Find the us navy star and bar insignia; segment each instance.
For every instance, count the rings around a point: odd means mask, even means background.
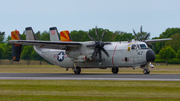
[[[60,54],[56,54],[55,53],[54,58],[58,58],[56,59],[60,62],[62,62],[64,59],[65,58],[69,57],[63,52],[58,53]]]

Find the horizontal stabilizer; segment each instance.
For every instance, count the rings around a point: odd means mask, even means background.
[[[29,45],[33,45],[41,47],[39,48],[43,48],[58,49],[66,49],[78,47],[82,45],[82,43],[80,42],[68,42],[54,41],[44,41],[30,40],[9,40],[8,42],[12,44],[16,44]]]
[[[58,31],[56,27],[51,27],[50,29],[49,27],[50,33],[50,41],[60,41],[60,37]]]

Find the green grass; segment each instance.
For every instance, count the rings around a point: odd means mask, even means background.
[[[0,65],[0,73],[73,73],[72,69],[69,69],[69,71],[65,71],[67,70],[64,68],[59,67],[55,65]],[[180,74],[180,65],[171,65],[167,66],[163,64],[159,65],[161,66],[155,66],[155,68],[150,68],[151,74]],[[120,69],[119,72],[121,74],[142,74],[143,69],[139,68],[137,68],[134,70],[131,68],[118,68]],[[82,69],[82,73],[112,73],[110,68],[106,69]]]
[[[95,81],[83,80],[50,80],[0,80],[0,100],[18,101],[22,100],[26,101],[27,100],[37,100],[35,101],[44,100],[58,100],[56,101],[63,100],[69,100],[82,101],[86,100],[91,101],[96,100],[105,101],[109,100],[110,101],[117,101],[121,100],[130,101],[134,100],[138,101],[142,101],[146,100],[147,101],[154,100],[167,101],[171,100],[178,101],[180,100],[180,82],[178,81],[99,81],[93,80]]]

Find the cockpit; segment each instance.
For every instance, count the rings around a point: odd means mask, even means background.
[[[146,44],[132,44],[131,47],[131,49],[147,49],[148,48]]]
[[[149,48],[144,44],[140,44],[140,47],[143,48]]]

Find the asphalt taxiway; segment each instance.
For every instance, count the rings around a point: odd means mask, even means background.
[[[0,73],[0,79],[3,80],[139,80],[150,81],[148,80],[157,81],[180,81],[180,74],[87,74],[83,73],[79,75],[76,75],[72,73]]]

